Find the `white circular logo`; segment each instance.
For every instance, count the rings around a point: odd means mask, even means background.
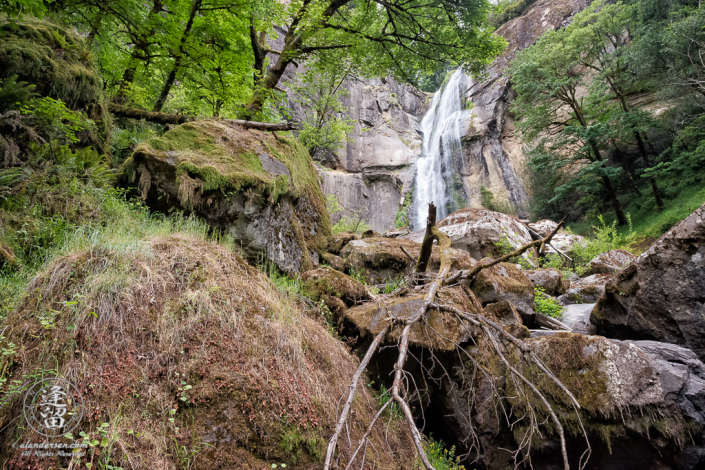
[[[48,437],[58,437],[70,432],[79,424],[83,416],[84,408],[82,396],[76,387],[64,379],[54,377],[43,379],[33,384],[25,396],[24,403],[24,416],[29,426],[40,435]]]

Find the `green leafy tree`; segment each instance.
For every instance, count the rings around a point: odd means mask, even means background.
[[[409,82],[413,82],[413,75],[408,72],[431,73],[448,60],[464,64],[470,71],[478,72],[503,50],[504,41],[484,26],[492,5],[486,0],[471,0],[460,2],[452,0],[380,0],[359,2],[351,0],[295,0],[290,2],[286,11],[286,21],[282,25],[286,31],[281,40],[283,44],[280,50],[276,50],[277,58],[266,71],[262,69],[248,107],[250,115],[259,112],[272,91],[277,87],[288,66],[310,58],[324,51],[336,51],[361,68],[360,72],[366,75],[385,75],[391,73]],[[254,52],[271,50],[261,34],[251,34]]]
[[[556,201],[578,189],[588,189],[595,195],[603,192],[613,208],[620,226],[628,222],[611,179],[620,174],[619,169],[609,166],[601,154],[601,148],[604,144],[605,126],[600,120],[601,112],[592,100],[580,95],[579,89],[587,87],[586,77],[578,70],[582,59],[573,47],[569,29],[547,32],[535,45],[519,52],[511,67],[512,82],[518,96],[514,103],[514,108],[521,118],[518,127],[524,139],[536,145],[531,163],[536,170],[552,172],[562,170],[568,179],[567,183],[557,188]]]

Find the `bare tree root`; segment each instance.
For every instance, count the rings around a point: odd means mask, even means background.
[[[578,412],[581,407],[574,396],[540,359],[528,345],[511,335],[500,325],[482,315],[462,311],[452,306],[436,303],[436,296],[440,289],[466,279],[471,279],[484,269],[523,254],[530,249],[547,245],[562,226],[563,221],[545,238],[535,240],[496,260],[476,266],[469,270],[450,273],[451,259],[450,249],[451,243],[450,237],[435,226],[436,207],[430,203],[426,230],[413,278],[418,285],[430,281],[426,286],[420,285],[414,289],[426,289],[423,305],[415,313],[406,318],[386,318],[392,323],[375,337],[353,377],[346,400],[327,449],[324,470],[333,468],[335,451],[340,434],[346,425],[359,380],[374,354],[388,333],[398,326],[403,326],[397,345],[398,355],[394,368],[394,380],[390,390],[391,398],[384,403],[370,423],[345,468],[350,469],[362,450],[361,468],[364,468],[368,445],[372,445],[369,436],[383,412],[395,403],[399,406],[409,427],[415,448],[426,470],[434,470],[423,448],[422,436],[409,406],[409,401],[419,389],[410,395],[405,387],[405,366],[409,353],[409,336],[413,327],[424,322],[429,310],[444,311],[452,313],[461,321],[470,323],[486,336],[495,354],[499,357],[521,394],[526,395],[519,383],[523,384],[535,394],[544,406],[559,435],[565,470],[570,470],[564,430],[557,415],[548,400],[539,389],[507,360],[502,345],[517,347],[520,359],[538,368],[566,394],[580,420]],[[514,453],[517,466],[528,459],[531,437],[540,424],[533,408],[529,407],[526,413],[531,421],[530,429]],[[434,241],[438,241],[441,258],[441,263],[438,274],[432,278],[425,274],[432,251]],[[485,310],[470,289],[461,284],[477,312],[481,313]],[[476,360],[465,351],[460,345],[448,340],[455,345],[455,349],[469,357],[475,369],[487,374]],[[423,333],[442,336],[428,324],[423,324],[434,332]],[[523,461],[517,462],[517,456],[525,449]],[[581,420],[580,425],[587,441],[587,435]],[[449,377],[448,372],[443,368],[443,375]],[[591,449],[588,441],[587,457]],[[509,416],[502,406],[507,421]],[[431,352],[431,361],[437,361]],[[524,419],[519,416],[515,423]]]

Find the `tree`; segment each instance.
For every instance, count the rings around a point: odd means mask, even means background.
[[[607,4],[605,0],[597,0],[577,16],[571,25],[567,26],[565,36],[569,45],[578,56],[581,65],[597,74],[592,83],[593,99],[600,99],[604,104],[614,99],[619,103],[620,108],[619,112],[612,111],[612,119],[624,133],[632,136],[646,169],[652,166],[646,146],[643,125],[648,119],[647,113],[633,112],[627,101],[627,96],[635,91],[638,85],[633,74],[628,70],[629,60],[628,48],[631,42],[630,31],[636,27],[636,9],[621,2]],[[663,211],[664,205],[655,178],[648,177],[658,209]]]
[[[584,75],[579,71],[580,57],[570,45],[568,30],[549,31],[533,46],[519,52],[511,67],[512,84],[518,95],[513,108],[522,118],[518,125],[519,130],[526,141],[537,144],[532,163],[536,166],[545,166],[549,169],[563,168],[571,181],[570,188],[579,183],[584,187],[594,183],[600,184],[613,208],[620,225],[627,225],[627,220],[611,180],[619,171],[608,166],[600,153],[605,128],[597,118],[599,114],[595,111],[593,103],[579,93],[579,89],[585,89],[587,84]],[[566,192],[558,189],[558,197]]]
[[[277,59],[259,76],[248,107],[248,113],[259,113],[272,90],[276,88],[289,65],[306,59],[323,51],[338,51],[360,67],[360,72],[369,75],[386,75],[390,73],[412,83],[410,71],[429,73],[448,60],[463,64],[471,71],[477,72],[490,62],[503,48],[503,40],[484,27],[491,4],[486,0],[469,0],[461,2],[453,0],[297,0],[290,3],[287,10],[286,31],[282,39],[283,47],[277,51]],[[251,34],[255,55],[269,49],[262,34]],[[259,66],[261,60],[255,59],[255,67]]]

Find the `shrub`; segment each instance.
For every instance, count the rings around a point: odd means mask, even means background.
[[[535,297],[534,299],[536,312],[551,317],[560,319],[565,309],[556,298],[551,297],[546,294],[544,289],[540,287],[535,287]]]

